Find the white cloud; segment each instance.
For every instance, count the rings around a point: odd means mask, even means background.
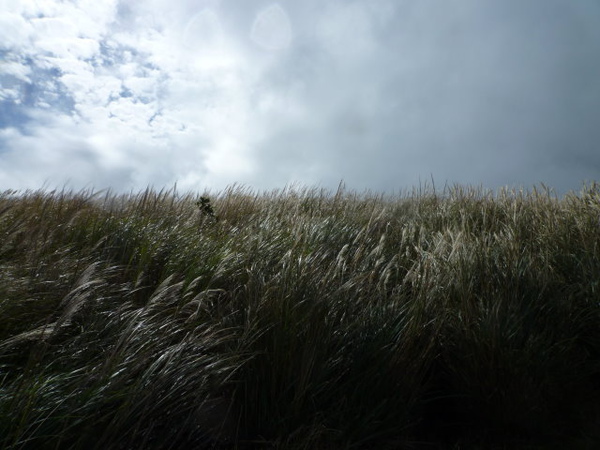
[[[254,170],[251,154],[253,120],[248,99],[258,68],[241,55],[223,30],[219,16],[207,6],[186,19],[183,27],[173,20],[184,20],[168,3],[156,2],[127,5],[137,27],[127,29],[114,14],[115,8],[94,12],[93,7],[87,21],[82,18],[83,3],[28,10],[34,44],[20,51],[33,57],[37,67],[46,70],[59,69],[57,91],[47,78],[38,76],[34,82],[40,88],[45,85],[46,97],[53,93],[72,98],[74,115],[70,117],[62,114],[52,120],[38,112],[25,133],[13,133],[3,137],[4,153],[0,154],[0,159],[15,169],[13,173],[23,173],[30,159],[44,164],[29,164],[33,173],[44,167],[50,181],[65,178],[73,165],[77,165],[77,175],[70,182],[110,180],[110,170],[128,179],[114,180],[117,185],[173,182],[180,178],[187,180],[197,179],[193,172],[202,173],[212,183],[234,182],[239,177],[248,177]],[[15,64],[13,72],[24,74],[29,72],[28,66]],[[38,106],[49,105],[48,101],[39,101]],[[18,177],[11,176],[12,182],[17,183]]]
[[[31,82],[29,76],[31,73],[31,68],[25,65],[21,62],[13,61],[2,61],[0,64],[0,68],[3,76],[12,76],[16,78],[21,81],[29,83]]]
[[[0,41],[5,48],[18,48],[28,41],[31,35],[34,31],[30,23],[27,21],[21,15],[14,13],[7,12],[0,14]],[[1,7],[0,11],[4,11]]]

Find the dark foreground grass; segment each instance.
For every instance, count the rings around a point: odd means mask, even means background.
[[[369,194],[293,189],[259,195],[238,187],[201,198],[164,191],[121,196],[96,192],[5,192],[0,195],[0,449],[268,449],[600,449],[600,186],[592,184],[559,200],[547,190],[487,192],[458,186],[438,193],[427,190],[393,198]]]

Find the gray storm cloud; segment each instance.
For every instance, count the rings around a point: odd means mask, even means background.
[[[391,189],[399,183],[414,182],[432,175],[441,182],[482,184],[495,187],[509,184],[526,186],[544,181],[559,190],[576,189],[581,181],[597,178],[600,173],[599,129],[594,124],[600,112],[599,73],[600,38],[589,17],[600,18],[600,5],[595,3],[535,2],[462,2],[462,9],[447,3],[426,1],[410,8],[398,3],[384,20],[363,10],[361,27],[346,14],[350,24],[337,26],[339,30],[357,28],[363,29],[363,47],[343,48],[344,32],[336,34],[340,47],[324,45],[324,39],[317,39],[310,50],[315,62],[310,71],[303,49],[272,70],[284,86],[299,83],[304,89],[297,99],[311,115],[309,122],[291,122],[272,133],[263,143],[264,161],[277,159],[280,170],[289,162],[289,172],[299,172],[302,167],[332,184],[341,179],[364,188]]]

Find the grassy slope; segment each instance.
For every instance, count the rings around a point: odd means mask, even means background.
[[[440,193],[424,192],[390,199],[375,195],[293,189],[260,195],[236,187],[209,197],[218,221],[193,195],[148,191],[135,195],[56,192],[0,193],[0,448],[80,448],[508,448],[599,448],[600,416],[600,187],[592,185],[559,201],[546,191],[487,193],[459,186]]]

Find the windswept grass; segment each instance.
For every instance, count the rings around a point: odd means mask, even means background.
[[[469,449],[600,448],[600,186],[592,184],[559,200],[547,188],[493,193],[459,186],[438,192],[427,189],[391,198],[376,194],[293,188],[261,194],[239,187],[200,196],[167,191],[120,195],[105,192],[0,192],[0,447],[7,449],[164,449],[192,448],[367,449]]]

